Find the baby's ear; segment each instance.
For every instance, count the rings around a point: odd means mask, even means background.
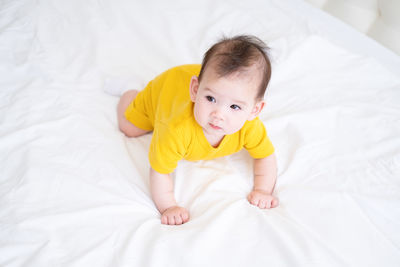
[[[249,121],[255,119],[260,113],[264,107],[266,103],[265,102],[264,100],[260,100],[262,101],[257,101],[250,114],[248,119]]]
[[[198,92],[199,84],[198,77],[196,76],[192,76],[190,84],[190,97],[192,102],[195,102],[197,93]]]

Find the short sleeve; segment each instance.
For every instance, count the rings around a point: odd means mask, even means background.
[[[172,173],[176,168],[179,161],[183,158],[184,153],[184,145],[182,139],[180,135],[180,131],[176,129],[170,129],[166,124],[159,123],[155,128],[151,142],[149,152],[149,159],[151,167],[156,171],[163,174]]]
[[[249,122],[245,128],[244,137],[245,138],[244,143],[244,147],[249,153],[253,158],[264,158],[274,153],[274,148],[269,138],[268,137],[267,132],[264,125],[259,118],[255,118],[255,119]]]

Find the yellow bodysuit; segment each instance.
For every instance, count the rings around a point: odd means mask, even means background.
[[[149,154],[150,166],[159,173],[170,173],[174,171],[179,160],[183,159],[191,161],[206,160],[229,155],[245,148],[253,158],[264,158],[274,153],[274,148],[268,137],[264,126],[258,117],[245,123],[241,130],[233,134],[226,135],[217,147],[211,146],[205,136],[202,129],[195,119],[193,113],[194,104],[190,99],[190,85],[191,77],[199,74],[201,65],[194,64],[175,67],[164,72],[148,83],[144,90],[142,90],[130,104],[125,112],[126,119],[141,129],[153,131]]]

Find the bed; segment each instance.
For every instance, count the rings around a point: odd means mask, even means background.
[[[202,1],[154,1],[103,0],[39,1],[1,1],[0,13],[0,267],[157,266],[400,266],[400,57],[338,20],[300,0]],[[252,186],[252,160],[246,151],[210,161],[180,162],[174,174],[176,199],[191,213],[191,221],[180,226],[161,225],[159,214],[150,197],[148,151],[151,135],[130,139],[118,130],[116,112],[119,94],[126,88],[142,89],[155,75],[173,66],[190,63],[200,63],[205,50],[223,35],[232,36],[239,34],[254,34],[269,44],[272,61],[272,79],[266,94],[266,107],[260,116],[275,147],[278,161],[278,179],[274,194],[281,200],[278,208],[263,211],[249,204],[246,197]],[[103,90],[110,81],[122,88],[112,96]]]

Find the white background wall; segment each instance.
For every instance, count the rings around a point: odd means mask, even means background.
[[[396,53],[400,55],[400,0],[304,0],[319,8],[340,19],[379,42]]]

